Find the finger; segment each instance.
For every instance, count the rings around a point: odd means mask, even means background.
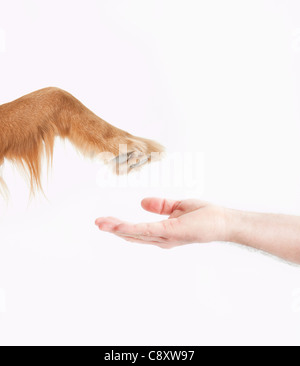
[[[164,244],[160,242],[150,240],[146,240],[138,239],[134,237],[131,237],[119,235],[115,235],[122,239],[128,242],[140,244],[149,245],[153,245],[163,249],[167,249],[171,248],[168,244]]]
[[[111,231],[117,226],[123,223],[125,223],[124,222],[116,218],[111,217],[107,217],[105,218],[98,218],[95,223],[99,228],[100,230],[105,231]]]
[[[146,244],[153,244],[158,245],[156,244],[162,245],[162,243],[155,240],[149,239],[138,238],[129,236],[125,236],[116,234],[114,234],[118,237],[126,241],[132,242],[136,242]]]
[[[123,238],[132,238],[140,240],[155,242],[162,243],[169,243],[169,241],[167,238],[158,236],[146,236],[130,234],[126,234],[117,232],[112,233]]]
[[[179,201],[169,200],[165,199],[155,198],[147,198],[142,201],[142,206],[145,210],[150,212],[155,213],[162,215],[171,215],[179,204],[181,202]]]
[[[120,234],[124,234],[128,236],[132,236],[155,237],[160,237],[167,238],[170,236],[172,227],[171,220],[167,220],[155,223],[139,224],[136,225],[127,223],[123,223],[115,227],[113,230]]]

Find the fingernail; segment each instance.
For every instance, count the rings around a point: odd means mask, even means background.
[[[109,232],[112,231],[113,227],[113,226],[105,224],[104,225],[100,225],[99,228],[101,231]]]

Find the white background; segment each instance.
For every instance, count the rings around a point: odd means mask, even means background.
[[[133,221],[150,221],[158,219],[140,209],[140,199],[149,196],[180,198],[196,197],[239,209],[300,214],[300,4],[298,0],[89,0],[85,1],[53,0],[0,0],[0,104],[45,86],[58,86],[72,93],[103,118],[117,126],[137,135],[156,139],[166,146],[169,153],[201,153],[204,157],[203,173],[197,184],[163,184],[159,187],[142,185],[144,171],[131,179],[135,187],[109,186],[106,168],[97,162],[84,159],[68,144],[57,142],[53,170],[45,184],[46,199],[40,194],[29,204],[27,186],[20,174],[7,163],[4,172],[12,197],[8,205],[1,200],[0,210],[0,345],[300,345],[300,269],[259,253],[227,244],[194,245],[168,251],[148,246],[132,245],[98,231],[93,222],[99,216],[114,216]]]

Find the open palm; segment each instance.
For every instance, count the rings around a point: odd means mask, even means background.
[[[109,232],[130,242],[146,244],[152,244],[162,248],[167,249],[186,244],[197,243],[206,243],[214,241],[225,240],[227,227],[225,219],[224,209],[199,200],[192,200],[176,201],[154,198],[149,198],[142,201],[142,207],[146,210],[153,213],[170,216],[167,220],[154,223],[132,224],[110,217],[97,219],[96,224],[100,230]]]

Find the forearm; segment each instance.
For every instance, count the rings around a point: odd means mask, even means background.
[[[229,227],[228,236],[228,241],[241,244],[264,251],[300,265],[300,217],[292,216],[254,213],[243,212],[231,210],[228,213],[228,223]]]

